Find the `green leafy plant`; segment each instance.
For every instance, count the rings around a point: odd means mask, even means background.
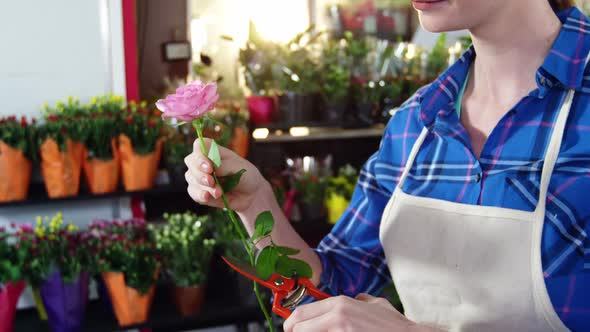
[[[248,260],[248,256],[239,239],[236,241],[236,231],[227,214],[227,213],[220,209],[215,209],[210,212],[209,217],[211,222],[213,237],[216,241],[216,245],[222,254],[224,256],[236,259],[242,261]],[[239,226],[242,233],[246,234],[246,230],[240,222]]]
[[[51,123],[59,122],[63,131],[62,136],[66,136],[74,141],[80,142],[84,142],[87,136],[87,127],[86,120],[88,116],[88,109],[81,104],[79,100],[69,95],[66,102],[58,101],[54,107],[50,107],[46,102],[42,110],[46,122],[53,122]]]
[[[356,169],[349,165],[347,165],[339,169],[338,175],[334,177],[329,177],[327,183],[327,194],[332,196],[332,194],[341,196],[349,200],[351,199],[354,191],[355,186],[357,182],[358,176]]]
[[[304,203],[312,205],[317,204],[323,202],[325,197],[327,184],[325,177],[319,177],[308,173],[304,173],[300,178],[295,178],[294,184],[297,191],[301,196]]]
[[[135,152],[143,155],[151,153],[156,149],[156,144],[161,136],[163,122],[160,116],[161,112],[147,109],[147,103],[143,102],[138,104],[132,101],[128,105],[127,113],[123,117],[123,122],[121,130],[122,134],[125,134],[131,141]]]
[[[161,226],[151,226],[157,249],[161,256],[162,264],[166,274],[168,274],[177,286],[182,287],[189,287],[201,285],[206,281],[208,271],[213,251],[216,241],[209,236],[207,225],[209,219],[208,215],[200,216],[190,212],[186,212],[182,214],[165,214],[164,217],[168,222]]]
[[[192,144],[189,143],[183,140],[182,137],[175,137],[166,141],[165,150],[165,160],[168,165],[184,165],[184,158],[192,152]]]
[[[272,95],[278,87],[276,81],[275,68],[280,52],[280,45],[267,41],[260,37],[253,23],[250,21],[249,30],[249,38],[244,48],[240,49],[239,54],[239,61],[243,68],[243,73],[246,84],[253,95]],[[233,40],[233,38],[228,39]]]
[[[322,52],[320,73],[322,85],[321,88],[321,92],[327,102],[333,104],[342,102],[347,96],[349,91],[351,75],[351,68],[350,57],[346,53],[340,42],[336,41],[328,40],[323,46]]]
[[[120,272],[124,274],[126,284],[144,294],[148,293],[153,284],[160,265],[160,256],[156,248],[152,235],[143,219],[133,219],[125,221],[95,221],[89,227],[89,232],[85,239],[93,255],[90,259],[88,264],[90,272],[97,274],[105,272]]]
[[[26,248],[30,255],[23,267],[25,279],[34,287],[38,287],[57,269],[60,273],[62,278],[66,283],[70,283],[74,281],[82,270],[85,260],[88,255],[88,249],[81,240],[82,234],[77,227],[70,223],[64,223],[63,217],[61,213],[57,213],[54,217],[37,217],[35,229],[23,228],[19,231],[19,243],[21,247]]]
[[[18,238],[19,229],[16,225],[12,224],[8,227],[4,227],[0,226],[0,285],[10,282],[17,282],[23,280],[24,275],[23,272],[23,267],[27,260],[29,253],[26,247],[21,246],[19,242],[19,236]]]
[[[0,141],[2,141],[13,148],[21,150],[28,158],[34,160],[36,155],[36,149],[34,148],[35,126],[36,120],[32,118],[32,122],[30,125],[25,117],[22,117],[19,122],[15,116],[8,116],[10,117],[0,118]]]
[[[125,108],[125,102],[123,97],[110,94],[91,98],[89,104],[84,106],[87,110],[86,129],[87,131],[85,145],[88,152],[88,158],[91,159],[95,158],[101,160],[112,160],[114,156],[114,152],[111,144],[112,140],[117,138],[121,130],[121,116],[122,112]]]

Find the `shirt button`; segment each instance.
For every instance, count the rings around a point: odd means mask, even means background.
[[[482,174],[481,173],[477,173],[475,176],[475,179],[474,179],[476,183],[480,182],[481,178],[482,178]]]
[[[546,81],[545,77],[541,76],[539,80],[541,85],[546,85]]]

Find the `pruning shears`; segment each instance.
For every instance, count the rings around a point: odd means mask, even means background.
[[[289,317],[291,313],[290,309],[298,305],[305,296],[309,295],[313,297],[317,300],[322,300],[331,296],[321,291],[307,278],[299,278],[295,272],[292,278],[287,278],[276,273],[271,276],[267,281],[260,278],[254,267],[246,263],[227,257],[221,257],[228,265],[239,273],[246,277],[271,290],[274,298],[272,307],[272,311],[285,319]]]

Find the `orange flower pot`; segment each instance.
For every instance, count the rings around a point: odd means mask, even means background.
[[[140,155],[134,152],[131,140],[125,135],[120,135],[119,142],[119,148],[121,160],[124,187],[128,191],[136,191],[149,189],[154,185],[157,173],[159,163],[162,151],[163,140],[158,140],[155,151],[146,155]]]
[[[206,284],[196,286],[192,287],[183,287],[173,286],[173,293],[174,301],[180,314],[184,317],[195,315],[199,313],[202,307],[205,297]]]
[[[78,195],[81,167],[82,154],[84,150],[83,146],[68,139],[66,143],[66,151],[60,151],[57,142],[51,138],[44,141],[40,148],[41,162],[41,169],[48,195],[51,198],[58,198]]]
[[[94,194],[101,194],[110,193],[116,191],[119,182],[120,164],[120,160],[118,148],[114,138],[111,143],[113,151],[113,159],[110,160],[88,159],[84,156],[83,163],[83,168],[90,190]]]
[[[244,158],[248,155],[249,147],[249,133],[247,129],[240,127],[236,127],[233,131],[232,139],[229,143],[229,148],[235,152],[239,155]]]
[[[23,200],[27,197],[29,188],[31,173],[31,162],[27,159],[22,150],[13,148],[4,142],[0,140],[0,202],[7,202]]]
[[[120,326],[125,326],[143,323],[148,319],[150,309],[153,299],[155,291],[155,286],[151,287],[147,294],[141,294],[135,289],[127,286],[125,280],[123,273],[117,272],[104,272],[102,276],[108,291],[117,320]]]

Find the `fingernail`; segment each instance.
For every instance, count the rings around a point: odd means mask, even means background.
[[[202,162],[201,165],[201,169],[204,171],[209,171],[209,166],[207,162]]]
[[[201,180],[202,184],[205,185],[210,185],[209,180],[207,176],[203,176]]]

